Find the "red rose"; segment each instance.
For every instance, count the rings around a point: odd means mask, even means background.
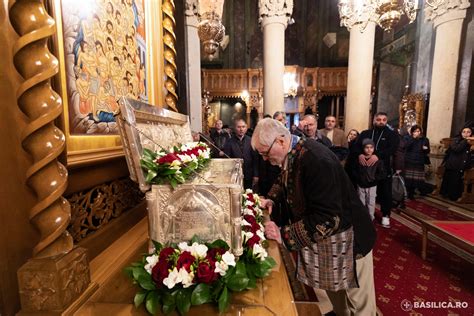
[[[181,268],[185,268],[187,272],[190,272],[190,268],[193,263],[194,263],[195,259],[195,257],[191,255],[191,253],[187,251],[184,251],[179,257],[177,262],[177,266],[178,272]]]
[[[254,203],[255,202],[254,195],[252,194],[247,194],[247,199],[252,202]]]
[[[159,257],[160,262],[162,260],[168,260],[170,255],[174,253],[175,251],[174,249],[170,247],[165,247],[167,248],[163,248],[160,252]]]
[[[225,249],[221,248],[212,248],[208,250],[206,257],[210,264],[215,264],[217,255],[218,254],[222,256],[226,251]]]
[[[163,281],[169,274],[169,265],[167,261],[165,260],[160,260],[152,269],[152,278],[155,283],[155,285],[159,288],[163,286]]]
[[[244,219],[249,223],[251,224],[256,223],[256,218],[254,216],[248,215],[244,215]]]
[[[251,224],[252,226],[251,225],[251,230],[254,234],[259,230],[260,230],[261,227],[260,226],[257,222],[255,222]]]
[[[158,159],[157,162],[159,164],[171,163],[176,160],[180,160],[178,156],[177,156],[173,153],[169,153],[164,156]]]
[[[198,282],[207,283],[211,283],[216,280],[218,276],[214,271],[215,267],[211,267],[213,266],[204,262],[201,262],[198,266],[197,271],[196,278]]]
[[[254,236],[247,241],[247,246],[248,244],[249,248],[253,248],[254,245],[259,243],[260,239],[260,237],[258,235],[254,234]]]

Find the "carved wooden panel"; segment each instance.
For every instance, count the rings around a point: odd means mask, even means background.
[[[138,185],[128,178],[125,178],[102,184],[94,187],[86,191],[76,193],[68,197],[69,202],[71,205],[71,223],[68,229],[73,237],[75,242],[78,242],[89,234],[98,230],[115,218],[120,216],[124,212],[136,206],[144,197],[143,193],[139,190]]]

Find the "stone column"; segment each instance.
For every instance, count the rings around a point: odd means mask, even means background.
[[[355,129],[359,131],[365,130],[369,127],[372,75],[375,34],[375,30],[376,24],[370,21],[365,29],[362,33],[357,26],[350,30],[349,56],[348,65],[347,94],[347,102],[345,105],[345,122],[344,126],[346,130]]]
[[[190,119],[191,128],[193,131],[202,132],[202,120],[201,93],[201,76],[200,43],[198,33],[198,5],[197,0],[185,0],[185,33],[186,49],[185,53],[186,65],[186,91],[188,103],[187,108]]]
[[[263,89],[264,99],[264,112],[271,115],[277,111],[284,111],[284,93],[283,88],[285,37],[285,30],[292,13],[293,7],[293,0],[284,0],[279,2],[267,0],[259,0],[259,9],[260,21],[264,39],[264,62],[263,73],[264,85]]]
[[[439,144],[441,139],[446,137],[450,137],[456,91],[457,75],[462,28],[463,21],[466,15],[466,10],[470,5],[469,0],[445,0],[437,7],[426,6],[425,11],[426,19],[433,22],[436,34],[431,83],[430,103],[429,108],[427,130],[427,136],[432,144]]]

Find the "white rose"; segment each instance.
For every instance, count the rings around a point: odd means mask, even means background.
[[[251,194],[254,192],[250,189],[246,189],[245,192],[247,194]]]
[[[154,255],[146,257],[146,261],[147,263],[144,267],[144,268],[150,275],[152,272],[153,267],[157,264],[159,257],[158,255]]]

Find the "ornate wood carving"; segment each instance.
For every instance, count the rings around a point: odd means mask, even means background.
[[[85,290],[90,282],[90,271],[85,249],[81,248],[76,248],[67,255],[62,257],[58,260],[54,260],[47,258],[30,261],[29,264],[21,267],[18,274],[21,304],[24,311],[55,311],[64,309],[80,294]]]
[[[38,202],[30,211],[30,221],[40,232],[40,240],[33,250],[33,258],[40,258],[50,257],[69,252],[73,246],[72,238],[66,229],[70,220],[70,205],[62,196],[67,184],[67,170],[62,164],[58,162],[57,157],[65,150],[65,137],[61,130],[55,126],[54,121],[62,114],[62,101],[58,94],[53,91],[50,85],[50,79],[58,73],[58,61],[48,48],[48,39],[55,34],[56,28],[54,20],[48,15],[42,2],[38,0],[20,0],[10,2],[10,20],[13,27],[20,36],[14,46],[14,66],[25,80],[17,92],[18,104],[21,110],[28,118],[30,122],[22,135],[22,145],[25,151],[31,155],[33,163],[27,171],[27,184],[36,193]]]
[[[177,103],[178,99],[177,90],[177,72],[176,59],[177,55],[176,48],[176,37],[175,32],[176,24],[174,16],[175,10],[174,0],[163,0],[162,6],[163,18],[163,28],[164,60],[164,69],[166,77],[165,84],[166,93],[165,100],[167,106],[177,112]]]
[[[404,128],[408,129],[415,125],[422,126],[424,118],[424,95],[417,93],[419,94],[414,94],[404,95],[401,102],[399,106],[399,113],[400,115],[399,128]]]
[[[98,230],[107,224],[113,219],[120,216],[124,212],[136,206],[144,197],[143,193],[139,190],[138,185],[128,178],[125,178],[102,184],[85,191],[74,194],[68,198],[72,211],[72,215],[71,224],[68,228],[73,237],[75,242],[78,242],[89,234]]]

